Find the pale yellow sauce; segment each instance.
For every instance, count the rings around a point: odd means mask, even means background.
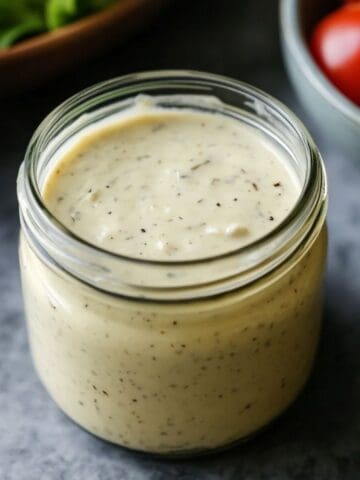
[[[237,292],[208,300],[167,304],[126,300],[102,293],[65,274],[54,271],[38,258],[23,238],[21,245],[22,276],[32,351],[39,374],[50,393],[63,410],[85,428],[101,437],[131,448],[154,452],[188,452],[219,447],[252,434],[277,416],[293,401],[309,375],[318,339],[321,311],[320,287],[325,253],[325,234],[321,233],[309,251],[294,255],[290,269],[257,284],[256,289]],[[236,248],[264,235],[285,218],[297,200],[300,187],[281,154],[261,134],[239,122],[216,116],[188,113],[152,112],[88,135],[66,152],[53,166],[43,187],[44,201],[59,220],[79,236],[106,249],[137,257],[164,259],[183,259],[213,255]]]

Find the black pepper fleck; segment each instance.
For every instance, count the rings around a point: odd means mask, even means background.
[[[191,171],[194,171],[198,169],[203,166],[208,164],[212,162],[208,159],[190,168]]]

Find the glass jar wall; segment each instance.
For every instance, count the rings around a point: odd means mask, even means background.
[[[22,228],[20,244],[20,262],[31,349],[39,376],[52,397],[69,416],[92,433],[129,448],[161,454],[190,454],[216,449],[249,437],[283,412],[297,396],[310,373],[318,341],[321,321],[321,287],[326,251],[325,215],[326,211],[326,180],[320,155],[305,129],[292,113],[272,98],[244,84],[213,75],[190,72],[155,72],[128,76],[101,84],[77,95],[59,107],[41,124],[30,143],[25,161],[19,173],[18,190]],[[163,106],[216,112],[249,124],[269,137],[284,151],[302,187],[298,202],[283,222],[270,233],[249,245],[216,257],[174,262],[142,261],[102,250],[75,236],[53,217],[42,200],[41,189],[52,160],[68,140],[97,122],[129,107],[137,94],[150,94]]]

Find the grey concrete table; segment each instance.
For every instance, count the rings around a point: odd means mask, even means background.
[[[282,66],[277,29],[277,2],[269,0],[239,1],[198,0],[178,2],[146,31],[112,53],[57,80],[40,89],[19,97],[0,100],[0,384],[0,480],[216,480],[220,479],[263,480],[356,480],[360,477],[360,159],[345,158],[330,141],[303,113],[292,93]],[[331,197],[329,214],[330,244],[325,321],[321,346],[314,374],[305,391],[290,411],[263,434],[246,445],[212,457],[187,461],[164,461],[131,453],[101,441],[83,431],[64,416],[49,398],[37,379],[30,359],[24,322],[17,261],[17,244],[18,226],[15,184],[16,173],[30,135],[42,117],[67,96],[96,81],[129,72],[157,68],[192,68],[217,72],[250,82],[272,93],[290,105],[308,124],[323,152],[329,175]]]

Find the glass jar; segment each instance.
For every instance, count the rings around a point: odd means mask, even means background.
[[[253,435],[284,411],[298,395],[310,373],[319,337],[322,310],[321,287],[326,251],[325,219],[327,200],[326,179],[320,155],[307,131],[288,109],[271,97],[243,83],[210,74],[174,71],[130,75],[103,83],[79,93],[55,109],[41,124],[32,138],[18,176],[18,193],[21,220],[20,259],[25,306],[32,354],[40,378],[54,400],[76,422],[99,437],[132,449],[161,454],[191,454],[224,447]],[[139,93],[151,94],[161,106],[196,109],[229,115],[258,129],[284,151],[302,186],[297,204],[280,225],[270,233],[249,245],[219,256],[191,261],[144,261],[104,251],[82,240],[62,226],[51,214],[42,201],[41,188],[52,158],[66,146],[66,142],[96,122],[129,107]]]

